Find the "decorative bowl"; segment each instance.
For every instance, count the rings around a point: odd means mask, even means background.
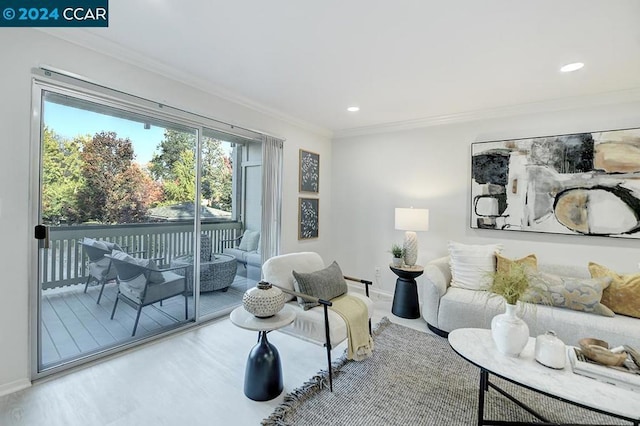
[[[627,358],[627,353],[625,352],[615,353],[609,350],[609,344],[605,341],[593,338],[584,338],[579,341],[579,345],[582,352],[588,359],[600,364],[610,366],[621,366]]]
[[[265,281],[260,281],[256,286],[246,291],[243,296],[243,305],[246,310],[259,318],[267,318],[273,316],[283,308],[285,303],[285,294],[278,288]]]

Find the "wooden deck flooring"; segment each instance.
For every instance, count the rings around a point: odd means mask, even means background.
[[[113,321],[110,318],[118,288],[112,283],[106,285],[100,304],[96,304],[99,287],[91,287],[84,293],[84,284],[43,291],[41,301],[41,321],[42,357],[41,364],[46,368],[78,357],[92,354],[133,340],[131,336],[135,319],[136,310],[123,303],[119,303]],[[177,296],[163,301],[163,307],[159,303],[143,308],[135,338],[145,337],[172,327],[184,321],[184,296]],[[237,275],[235,281],[227,292],[218,291],[201,293],[200,298],[201,315],[207,315],[241,303],[243,292],[256,283]],[[193,319],[193,297],[188,297],[189,318]]]

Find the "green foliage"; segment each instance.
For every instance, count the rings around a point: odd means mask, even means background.
[[[507,268],[503,271],[498,271],[492,274],[493,281],[489,288],[489,291],[495,294],[502,296],[508,304],[516,304],[522,297],[529,288],[529,279],[526,266],[516,263],[512,263],[509,268]]]
[[[393,257],[396,258],[403,258],[404,254],[404,249],[399,244],[393,243],[390,251]]]
[[[225,156],[220,141],[216,139],[207,137],[202,137],[202,176],[201,180],[202,184],[202,197],[208,201],[208,205],[225,211],[231,211],[232,207],[232,166],[231,159],[227,156]]]
[[[84,182],[81,171],[82,162],[80,157],[81,143],[77,140],[71,141],[63,140],[50,129],[46,127],[43,130],[43,156],[42,191],[41,206],[43,219],[46,223],[57,224],[75,215],[78,209],[76,195],[79,189],[83,186]]]
[[[192,151],[185,150],[180,155],[178,160],[173,163],[173,168],[171,174],[174,177],[170,180],[164,182],[164,190],[165,198],[162,204],[165,205],[177,204],[185,202],[192,202],[195,198],[196,181],[195,170],[195,159]]]
[[[174,167],[177,162],[181,161],[181,157],[184,151],[195,152],[196,142],[195,134],[188,133],[181,131],[166,129],[164,133],[164,138],[157,147],[159,153],[154,154],[149,165],[149,170],[154,179],[162,181],[176,179]]]

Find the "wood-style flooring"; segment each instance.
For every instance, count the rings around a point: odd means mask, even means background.
[[[299,386],[321,369],[326,368],[326,358],[324,348],[278,332],[269,333],[269,339],[278,349],[282,360],[285,388],[283,394],[271,401],[257,402],[248,399],[243,392],[244,369],[247,355],[256,342],[256,333],[237,328],[226,317],[177,335],[170,336],[76,371],[37,383],[30,388],[0,398],[0,426],[26,425],[30,426],[157,425],[215,426],[220,425],[257,425],[281,403],[284,395]],[[384,315],[393,321],[427,332],[426,324],[423,319],[406,320],[392,316],[390,301],[377,301],[373,321],[375,325]],[[343,353],[346,342],[333,349],[334,359]]]

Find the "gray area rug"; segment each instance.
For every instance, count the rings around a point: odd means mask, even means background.
[[[325,370],[321,372],[284,398],[284,402],[268,418],[263,420],[262,425],[350,425],[464,425],[477,424],[479,369],[465,361],[451,349],[446,339],[394,324],[385,317],[378,325],[374,333],[375,348],[373,357],[361,362],[348,361],[343,357],[335,363],[334,392],[329,392]],[[530,391],[491,376],[492,381],[554,422],[562,423],[611,424],[629,424],[617,419],[592,412]],[[535,422],[534,417],[492,389],[486,395],[485,418],[493,420]]]

